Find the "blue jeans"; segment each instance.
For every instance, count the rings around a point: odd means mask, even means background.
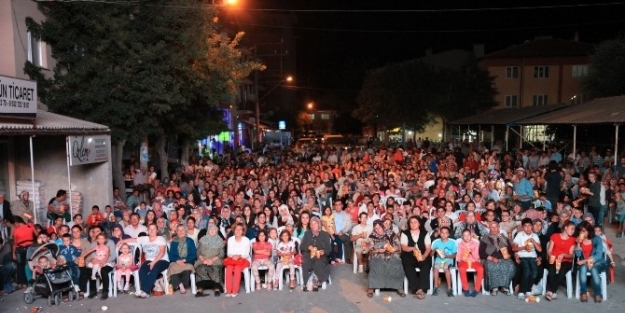
[[[80,271],[76,263],[72,262],[68,262],[67,264],[68,266],[71,278],[74,284],[74,285],[78,286],[80,281],[79,282],[80,275]]]
[[[343,256],[343,242],[336,233],[333,240],[332,241],[332,249],[330,255],[330,261],[334,261],[336,259],[341,259]],[[334,249],[336,245],[337,248],[336,253]]]
[[[602,295],[602,290],[601,279],[600,274],[606,270],[606,265],[605,261],[597,261],[592,267],[589,272],[586,264],[579,266],[578,271],[580,287],[580,294],[583,294],[587,292],[587,282],[588,278],[587,273],[590,272],[591,279],[595,295]]]
[[[150,268],[151,261],[147,261],[142,264],[139,270],[139,278],[142,291],[149,295],[151,292],[158,277],[158,275],[169,267],[169,262],[164,260],[160,260],[156,262],[151,271]]]
[[[538,275],[538,267],[536,262],[536,258],[520,258],[521,264],[520,262],[521,270],[521,280],[520,284],[519,293],[531,292],[532,287],[533,283]]]
[[[5,289],[9,286],[10,286],[11,279],[15,272],[17,268],[15,263],[14,262],[10,262],[8,263],[0,266],[0,287],[2,287]]]
[[[608,209],[608,206],[606,205],[601,205],[599,209],[597,223],[598,225],[602,226],[604,225],[604,221],[605,215]],[[612,221],[608,221],[609,223]]]

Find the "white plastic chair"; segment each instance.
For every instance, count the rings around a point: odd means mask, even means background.
[[[109,285],[108,296],[111,297],[117,297],[117,293],[114,285],[114,281],[115,275],[114,276],[115,269],[108,273],[109,279]],[[98,277],[96,280],[96,292],[102,289],[102,283],[101,281]],[[90,283],[87,283],[87,287],[86,294],[89,295],[91,291],[90,290]]]
[[[405,276],[404,281],[404,293],[407,294],[408,294],[409,290],[408,291],[409,285],[409,283],[407,278]],[[421,272],[419,268],[415,268],[416,272],[419,273]],[[379,290],[376,290],[376,294],[379,294]]]
[[[456,295],[458,295],[462,294],[462,281],[460,277],[460,271],[458,268],[457,272],[456,283]],[[468,273],[476,273],[477,271],[473,268],[469,268],[465,271]],[[482,293],[485,289],[484,283],[485,281],[483,277],[481,284],[482,288]],[[462,240],[462,239],[457,239],[456,241],[457,247]],[[473,241],[477,241],[478,240],[472,239]]]
[[[196,279],[195,273],[193,271],[191,274],[190,272],[190,278],[191,292],[194,296],[197,292]],[[165,286],[168,287],[168,283],[167,270],[166,270],[162,272],[164,278]],[[167,243],[167,248],[168,252],[170,248],[170,243]]]
[[[251,280],[251,271],[250,267],[247,267],[242,270],[242,271],[244,282],[244,284],[243,285],[246,293],[250,293],[251,292],[250,287],[251,287],[251,283],[250,282],[254,280]],[[224,285],[226,285],[226,281],[227,277],[228,276],[224,275]],[[225,266],[224,269],[225,271]]]
[[[570,299],[573,297],[573,284],[572,273],[572,269],[566,273],[566,288],[567,298]],[[546,295],[548,270],[546,269],[545,268],[542,282],[542,290],[543,288],[542,296]]]
[[[457,269],[455,259],[453,259],[450,268],[450,276],[452,288],[451,289],[453,294],[457,296],[457,289],[453,287],[457,287]],[[432,258],[433,269],[437,269],[437,273],[438,275],[430,275],[430,288],[428,291],[428,295],[432,295],[434,288],[434,279],[439,278],[437,277],[441,274],[445,272],[445,271],[439,267],[435,267],[435,255],[433,255]]]
[[[276,273],[276,275],[279,275],[279,290],[283,290],[284,284],[288,282],[290,278],[289,277],[289,269],[288,267],[284,267],[283,266],[282,273]],[[301,266],[295,265],[294,265],[296,281],[298,285],[303,286],[303,274]],[[300,242],[299,238],[292,237],[292,239],[296,244],[297,248],[298,247],[300,246]],[[300,253],[299,250],[298,253]]]
[[[250,285],[249,287],[251,292],[257,291],[255,289],[254,283],[255,285],[255,278],[253,272],[250,267],[250,277],[249,283]],[[268,277],[268,269],[270,269],[266,266],[259,266],[258,269],[260,271],[265,271],[264,277],[265,281],[266,284],[271,282]],[[251,268],[251,264],[253,261],[252,254],[253,256],[253,250],[250,255],[250,266]],[[253,245],[256,241],[255,237],[254,239],[250,240],[250,244]]]
[[[606,266],[606,270],[600,273],[601,284],[602,292],[602,297],[604,301],[608,299],[607,284],[607,268]],[[579,269],[576,276],[575,293],[575,298],[579,299],[580,294],[580,290]],[[591,277],[591,272],[589,269],[586,276]],[[604,258],[608,258],[606,257],[604,253]]]

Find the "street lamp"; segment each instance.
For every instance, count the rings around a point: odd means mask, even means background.
[[[260,101],[267,97],[267,96],[279,86],[286,82],[291,83],[293,80],[293,76],[288,76],[281,80],[264,94],[263,97],[259,98],[258,93],[258,86],[257,71],[255,74],[255,91],[256,95],[255,114],[255,124],[257,134],[256,135],[258,141],[260,145],[261,139],[260,122]]]
[[[307,105],[307,108],[310,110],[312,110],[314,106],[314,103],[313,102],[309,102]]]

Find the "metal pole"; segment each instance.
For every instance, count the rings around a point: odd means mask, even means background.
[[[505,137],[505,146],[506,152],[508,151],[509,147],[509,131],[510,127],[508,126],[506,126]]]
[[[494,143],[494,135],[495,137],[494,133],[495,129],[494,125],[491,125],[491,149],[493,149]]]
[[[255,125],[256,131],[255,135],[256,135],[253,141],[257,140],[260,145],[261,138],[260,131],[260,105],[258,87],[258,71],[255,71],[254,74],[255,97]],[[253,148],[255,146],[253,142],[251,144]],[[255,53],[256,55],[256,49],[254,49]]]
[[[575,160],[577,156],[576,149],[576,144],[577,130],[577,126],[575,125],[573,125],[573,150],[574,160]]]
[[[70,199],[69,203],[70,209],[70,214],[73,218],[73,215],[72,197],[71,176],[70,166],[71,154],[71,147],[70,136],[66,136],[66,147],[67,163],[68,183],[68,195]]]
[[[35,203],[39,202],[44,203],[41,198],[41,195],[35,193],[35,189],[34,168],[34,160],[33,141],[33,137],[35,137],[31,135],[29,139],[30,143],[30,153],[31,173],[31,177],[32,191],[31,195],[33,200],[34,206],[33,210],[34,214],[33,218],[34,224],[37,224],[37,206]]]
[[[523,126],[519,126],[519,149],[522,149],[523,145]]]
[[[616,165],[620,160],[620,158],[618,156],[618,149],[619,131],[619,124],[616,124],[615,127],[615,139],[614,156],[613,154],[614,160],[613,168],[614,170]]]
[[[478,142],[478,146],[482,144],[483,140],[483,136],[481,128],[481,125],[478,125],[478,132],[476,137],[477,137]]]

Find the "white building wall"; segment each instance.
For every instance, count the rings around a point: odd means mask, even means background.
[[[65,136],[35,136],[33,140],[35,180],[41,180],[45,185],[45,196],[48,200],[54,197],[59,189],[69,190],[68,179]],[[112,170],[110,162],[83,165],[71,167],[71,180],[72,190],[81,192],[83,199],[82,215],[89,214],[91,206],[97,205],[103,210],[104,206],[112,203]],[[31,179],[29,143],[29,136],[16,136],[14,140],[14,148],[16,180]],[[79,212],[74,208],[74,214]]]

